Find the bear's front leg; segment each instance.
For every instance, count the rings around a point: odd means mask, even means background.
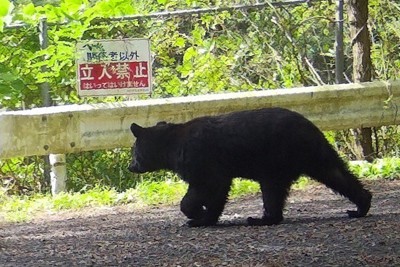
[[[188,227],[194,227],[211,226],[217,224],[219,218],[223,210],[226,203],[230,185],[230,183],[227,185],[218,184],[218,183],[211,186],[210,185],[206,186],[203,185],[199,186],[190,185],[187,193],[181,203],[181,211],[184,206],[183,212],[188,218],[193,217],[188,222]]]
[[[189,187],[187,192],[181,201],[180,206],[180,208],[183,214],[188,218],[194,220],[199,220],[205,216],[206,210],[204,201],[193,186],[189,186]]]

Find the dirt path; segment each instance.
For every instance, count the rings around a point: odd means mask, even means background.
[[[293,191],[287,205],[284,222],[277,226],[249,227],[245,225],[245,219],[249,216],[260,215],[262,206],[260,196],[255,196],[229,202],[218,226],[207,228],[188,228],[177,206],[157,208],[146,210],[133,210],[128,206],[98,209],[89,209],[79,212],[66,212],[47,216],[30,223],[18,224],[8,224],[0,226],[0,266],[172,266],[400,266],[400,181],[375,181],[367,183],[367,187],[374,193],[372,208],[368,217],[360,219],[348,219],[345,213],[346,209],[354,209],[352,204],[321,186],[313,186],[305,191]]]

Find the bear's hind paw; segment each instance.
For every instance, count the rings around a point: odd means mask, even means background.
[[[365,217],[366,215],[366,213],[361,213],[357,210],[358,211],[354,210],[347,210],[347,215],[348,213],[349,218],[358,218]]]

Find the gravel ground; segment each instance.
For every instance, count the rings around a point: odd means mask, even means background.
[[[129,205],[116,207],[87,209],[77,212],[59,212],[40,217],[29,223],[0,225],[0,266],[161,266],[400,266],[400,181],[366,181],[366,187],[372,191],[374,195],[370,215],[361,219],[348,219],[345,210],[354,208],[351,203],[322,186],[316,185],[304,190],[293,190],[287,205],[284,222],[276,226],[247,227],[244,222],[248,216],[261,215],[262,203],[259,195],[231,201],[227,205],[219,225],[207,228],[190,228],[185,225],[186,220],[177,206],[160,207],[138,210]]]

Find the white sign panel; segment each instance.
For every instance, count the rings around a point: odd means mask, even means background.
[[[79,42],[76,47],[77,55],[76,63],[77,65],[77,80],[78,94],[81,96],[107,96],[118,95],[141,94],[150,94],[151,90],[151,66],[150,43],[148,39],[124,39],[120,40],[88,40]]]

